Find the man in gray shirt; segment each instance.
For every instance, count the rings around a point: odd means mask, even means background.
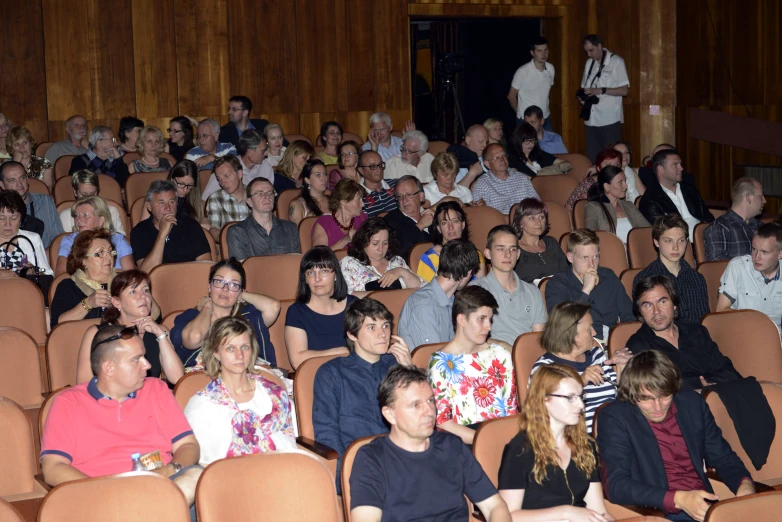
[[[460,289],[466,286],[476,272],[479,266],[479,258],[475,247],[471,243],[460,240],[451,240],[441,249],[438,274],[430,283],[411,294],[404,304],[400,314],[398,332],[411,350],[421,345],[451,341],[454,335],[453,322],[451,315],[454,294]]]
[[[88,127],[86,119],[80,115],[74,115],[67,119],[65,123],[66,131],[68,139],[53,143],[46,152],[45,157],[53,166],[57,159],[66,155],[79,155],[87,153],[86,142]]]
[[[262,177],[253,179],[246,187],[247,196],[245,201],[253,213],[244,220],[229,228],[226,234],[229,251],[231,256],[241,260],[251,257],[300,252],[300,243],[297,225],[292,222],[279,219],[273,215],[275,191],[271,181]]]
[[[484,252],[485,258],[491,261],[491,270],[487,276],[476,280],[469,284],[486,289],[493,295],[499,306],[493,318],[491,337],[505,342],[512,346],[518,336],[524,333],[542,331],[546,321],[546,313],[541,293],[538,288],[519,279],[513,269],[520,256],[516,233],[509,225],[498,225],[489,232],[487,240],[487,247]]]
[[[16,190],[25,202],[28,215],[41,220],[44,224],[42,239],[43,244],[47,249],[55,237],[64,232],[53,198],[49,194],[33,193],[29,192],[29,181],[23,165],[18,162],[10,160],[0,165],[0,190]]]

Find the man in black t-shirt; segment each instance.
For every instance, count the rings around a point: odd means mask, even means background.
[[[385,520],[469,521],[469,515],[465,495],[479,508],[488,522],[511,521],[507,506],[466,445],[458,437],[446,432],[434,432],[436,413],[434,396],[425,373],[416,368],[399,365],[391,369],[379,387],[378,396],[382,414],[391,427],[389,436],[376,438],[357,452],[350,477],[351,519],[355,522],[377,522]]]
[[[177,194],[175,184],[168,180],[156,180],[151,183],[146,196],[146,204],[150,217],[136,225],[132,230],[130,236],[132,249],[139,269],[148,272],[158,265],[170,263],[210,260],[210,247],[204,231],[198,222],[182,214],[177,215]]]

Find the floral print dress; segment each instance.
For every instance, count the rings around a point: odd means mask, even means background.
[[[428,368],[429,381],[434,392],[437,410],[437,426],[453,419],[459,425],[472,425],[486,420],[515,414],[518,410],[515,374],[511,353],[501,345],[491,344],[488,348],[472,354],[454,354],[436,351],[431,357]]]

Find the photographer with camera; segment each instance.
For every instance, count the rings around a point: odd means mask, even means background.
[[[580,116],[585,122],[587,155],[591,161],[595,161],[597,154],[612,143],[621,140],[621,127],[623,120],[622,97],[627,96],[629,91],[629,80],[623,58],[603,48],[599,35],[589,34],[583,40],[584,49],[589,58],[586,63],[581,85],[576,95],[583,107]]]

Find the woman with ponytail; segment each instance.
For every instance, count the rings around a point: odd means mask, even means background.
[[[322,216],[324,212],[328,212],[328,197],[325,193],[327,189],[328,181],[328,176],[326,172],[326,168],[322,160],[318,159],[308,159],[301,172],[301,179],[303,186],[300,197],[290,202],[288,219],[298,225],[305,217],[312,216]]]
[[[596,231],[601,230],[610,232],[618,236],[623,243],[627,243],[627,236],[632,228],[651,226],[634,204],[626,199],[627,187],[625,172],[620,168],[615,166],[607,166],[598,173],[596,182],[589,188],[587,196],[588,202],[585,207],[586,228]]]

